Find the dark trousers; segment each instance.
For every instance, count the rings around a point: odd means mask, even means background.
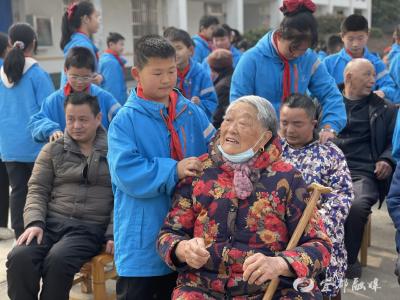
[[[352,178],[355,197],[345,224],[345,245],[348,255],[348,264],[354,264],[357,260],[358,254],[360,249],[364,231],[364,227],[368,220],[369,214],[370,216],[372,206],[379,200],[379,193],[377,180],[364,176],[358,176],[353,178]]]
[[[11,224],[11,226],[14,229],[17,240],[24,230],[23,214],[28,188],[27,184],[31,175],[34,163],[10,162],[5,162],[6,167],[10,184],[12,189],[10,197]]]
[[[116,284],[117,300],[141,300],[146,299],[169,300],[171,299],[172,292],[176,285],[177,273],[175,272],[164,276],[144,277],[119,277]]]
[[[8,295],[11,300],[29,300],[38,299],[38,295],[40,287],[40,279],[42,278],[43,283],[40,295],[40,300],[65,300],[69,299],[69,292],[72,286],[74,274],[78,272],[84,263],[88,261],[100,252],[104,238],[105,229],[98,226],[85,224],[79,221],[71,219],[58,219],[47,219],[42,243],[38,245],[35,238],[29,246],[23,245],[14,247],[8,255],[6,265],[7,269]]]
[[[9,200],[9,183],[7,171],[5,164],[5,163],[0,160],[0,227],[7,227],[8,225]]]

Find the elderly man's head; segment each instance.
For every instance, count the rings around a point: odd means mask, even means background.
[[[298,94],[291,94],[282,105],[280,112],[280,133],[283,138],[285,138],[289,145],[295,148],[300,148],[311,142],[313,139],[314,130],[317,123],[316,116],[316,107],[311,98],[306,95]]]
[[[372,64],[369,60],[362,58],[358,58],[350,61],[347,65],[344,71],[345,96],[350,99],[356,100],[368,96],[371,92],[375,84],[376,75],[374,66]]]
[[[277,134],[277,119],[275,111],[270,102],[263,98],[256,96],[244,96],[229,105],[226,111],[225,117],[221,125],[221,134],[219,143],[225,153],[231,155],[240,154],[252,148],[255,154],[260,149],[274,136]]]

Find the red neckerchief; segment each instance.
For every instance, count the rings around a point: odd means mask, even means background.
[[[176,116],[176,107],[178,99],[178,94],[172,90],[169,96],[170,102],[168,108],[168,116],[164,116],[161,109],[160,114],[164,121],[167,128],[171,135],[170,148],[171,157],[176,160],[179,161],[183,159],[183,155],[182,148],[179,137],[178,133],[174,127],[173,122]],[[137,86],[137,96],[145,100],[149,100],[144,97],[143,90],[140,83]]]
[[[353,58],[353,54],[350,50],[346,49],[345,48],[346,53],[352,58]]]
[[[187,98],[187,96],[184,89],[184,84],[185,78],[188,73],[190,69],[190,62],[181,72],[178,68],[177,71],[177,75],[179,79],[179,84],[178,88],[179,88],[183,95],[183,96]]]
[[[64,94],[65,96],[69,96],[70,94],[74,92],[74,89],[73,91],[72,87],[68,81],[67,81],[66,85],[64,87]],[[90,89],[90,85],[85,89],[85,93],[89,93]]]
[[[86,36],[90,39],[90,36],[84,32],[78,29],[78,30],[75,32],[80,33]],[[95,53],[97,61],[99,61],[99,54],[97,50]]]
[[[355,58],[353,54],[350,50],[345,48],[346,53],[352,58]],[[362,55],[360,58],[361,58],[364,56]]]
[[[289,62],[280,52],[278,48],[278,37],[277,33],[274,33],[273,38],[273,40],[275,44],[277,52],[280,58],[283,62],[284,63],[283,82],[283,89],[282,102],[290,95],[291,89],[290,67]]]
[[[208,46],[211,51],[213,50],[213,46],[212,42],[208,40],[205,36],[199,33],[198,35],[199,35],[201,39],[202,39],[206,42]]]
[[[106,53],[113,55],[116,58],[120,65],[123,70],[124,70],[124,63],[118,54],[118,53],[110,49],[107,49],[103,52]]]

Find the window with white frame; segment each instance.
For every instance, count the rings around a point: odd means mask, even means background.
[[[132,28],[133,38],[134,44],[140,38],[144,35],[151,34],[158,34],[158,0],[131,0],[132,14]]]

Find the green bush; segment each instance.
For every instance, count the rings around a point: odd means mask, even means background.
[[[243,37],[249,42],[249,46],[252,47],[266,34],[269,30],[263,27],[261,27],[259,28],[250,30],[244,33]]]

